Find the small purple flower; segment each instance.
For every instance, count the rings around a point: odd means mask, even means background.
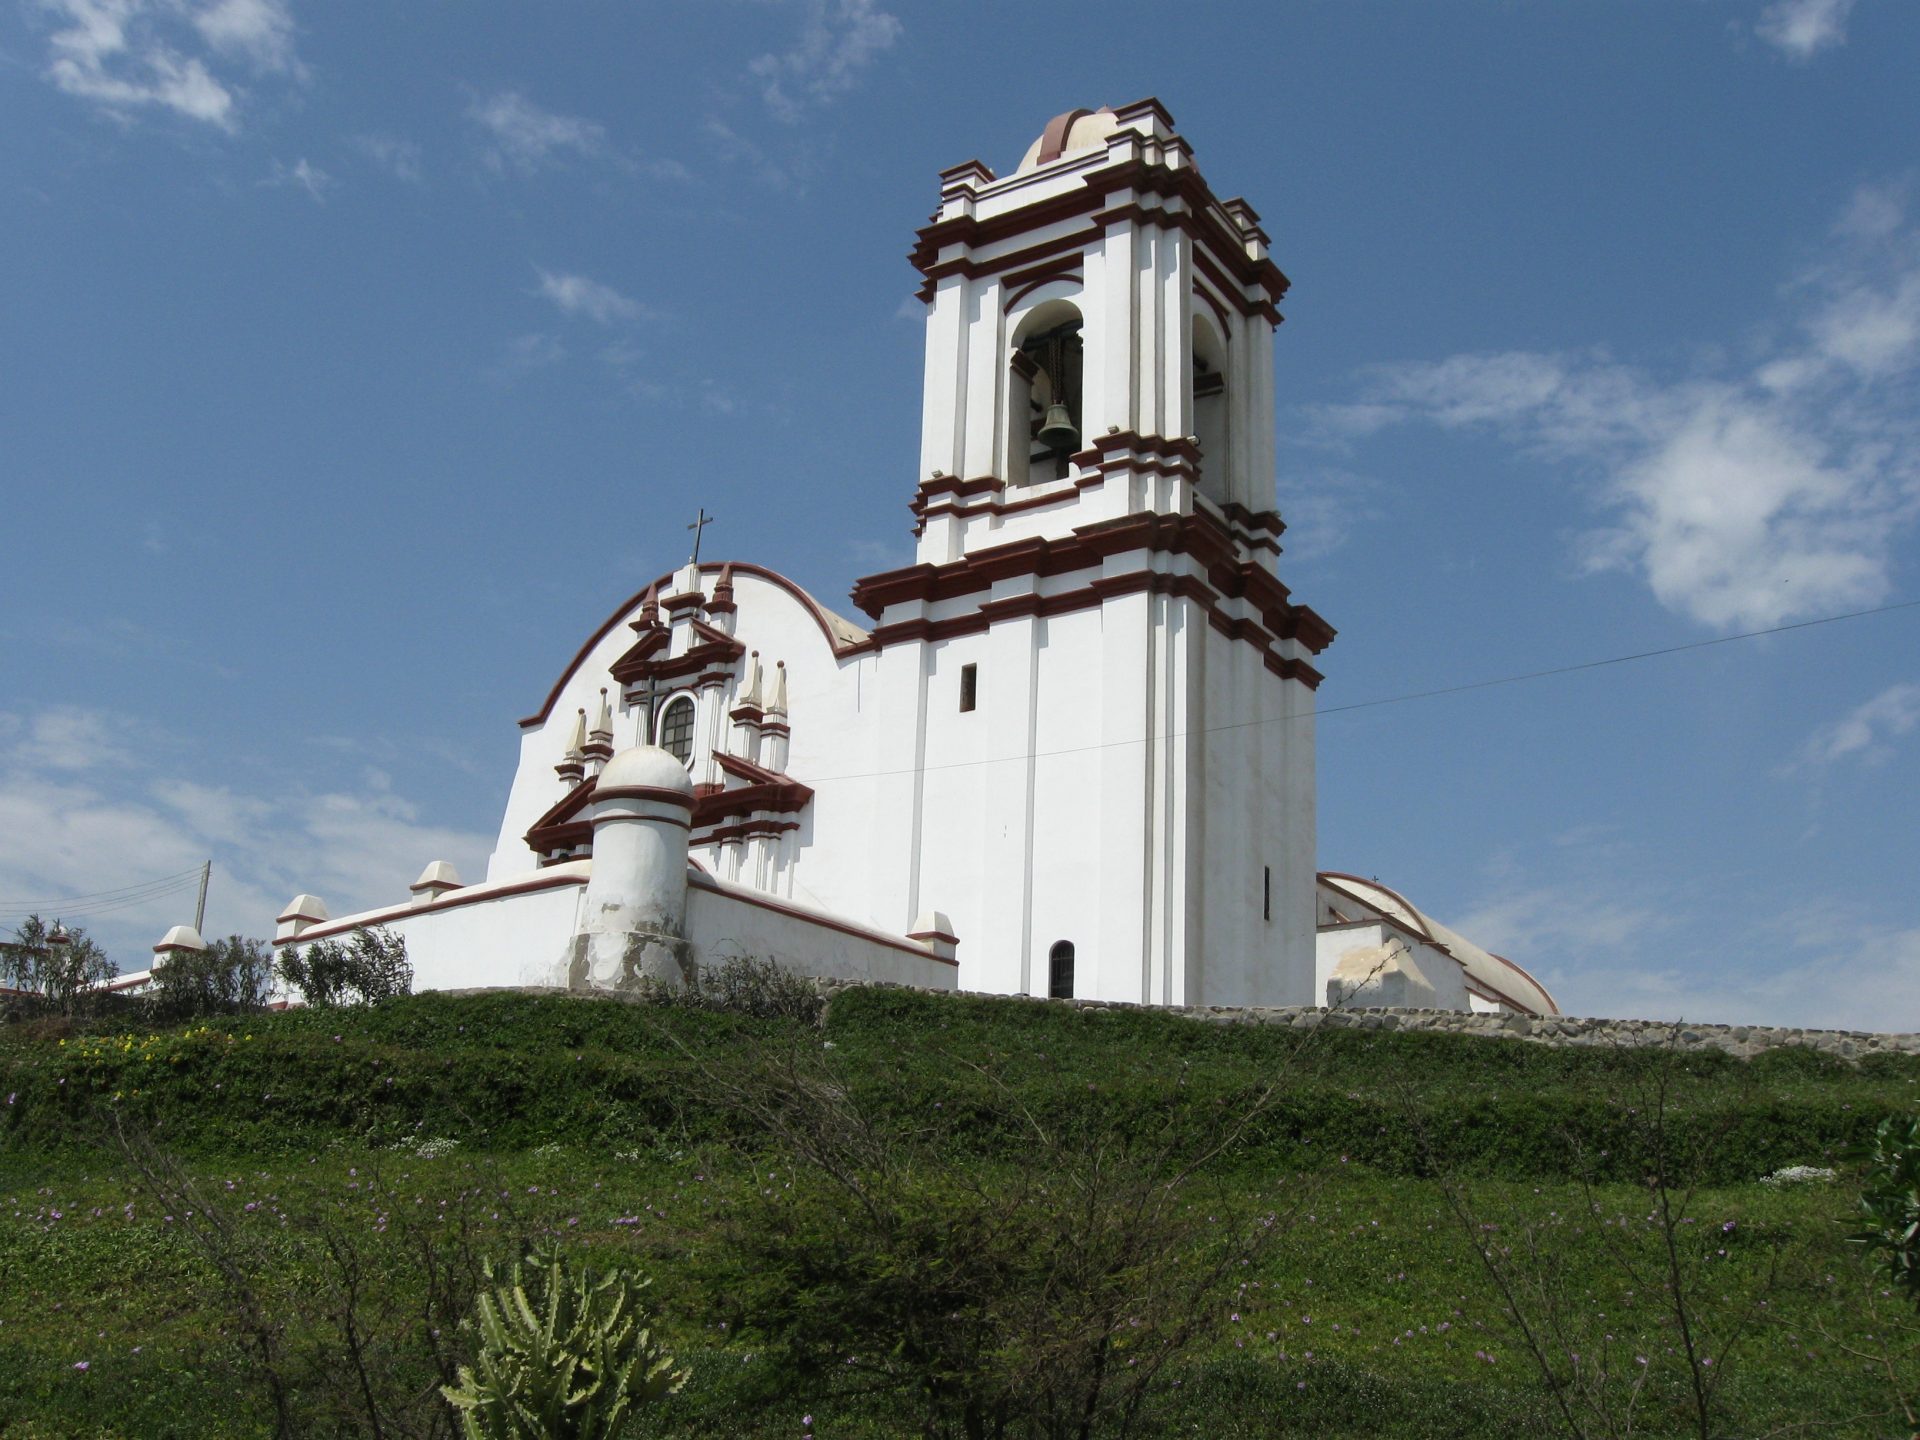
[[[90,1362],[83,1360],[74,1363],[73,1367],[76,1371],[85,1372],[90,1369]]]

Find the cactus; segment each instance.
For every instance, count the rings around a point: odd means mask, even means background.
[[[474,1367],[460,1366],[458,1386],[442,1388],[443,1395],[457,1409],[466,1440],[615,1440],[639,1406],[675,1392],[687,1381],[653,1335],[638,1294],[651,1282],[611,1270],[596,1279],[584,1266],[576,1269],[556,1250],[544,1250],[514,1262],[510,1276],[500,1282],[490,1261],[486,1267],[487,1286],[476,1299],[481,1348]]]

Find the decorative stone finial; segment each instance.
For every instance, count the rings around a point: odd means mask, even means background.
[[[556,774],[569,784],[578,783],[584,775],[585,770],[586,720],[584,706],[578,710],[568,746],[562,760],[555,767]]]
[[[428,904],[438,899],[442,894],[461,888],[463,884],[454,865],[446,860],[436,860],[427,865],[417,880],[409,887],[416,904]]]

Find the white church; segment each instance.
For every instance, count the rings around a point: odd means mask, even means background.
[[[765,565],[698,558],[652,580],[598,625],[521,724],[520,756],[484,880],[470,884],[436,860],[393,906],[333,917],[320,897],[298,895],[278,919],[277,946],[383,925],[406,940],[419,988],[542,984],[618,990],[748,954],[806,973],[958,989],[1190,1006],[1361,1004],[1558,1013],[1551,996],[1522,969],[1444,928],[1375,880],[1315,872],[1315,692],[1334,629],[1280,580],[1271,345],[1287,283],[1247,202],[1215,197],[1165,108],[1155,100],[1055,117],[1006,177],[975,161],[941,172],[939,206],[913,251],[927,323],[913,565],[859,579],[844,617]]]

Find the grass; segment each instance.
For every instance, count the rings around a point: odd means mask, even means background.
[[[1853,1193],[1842,1181],[1773,1189],[1758,1178],[1790,1164],[1829,1165],[1883,1114],[1912,1107],[1920,1061],[1886,1056],[1856,1066],[1795,1050],[1757,1058],[1574,1050],[1452,1036],[1348,1031],[1301,1034],[1132,1011],[1093,1013],[1029,1002],[863,990],[838,997],[821,1031],[790,1021],[520,995],[417,996],[369,1011],[293,1012],[156,1031],[13,1026],[0,1041],[0,1435],[248,1436],[272,1433],[240,1357],[219,1278],[103,1138],[111,1115],[152,1133],[242,1236],[267,1298],[311,1325],[299,1301],[325,1287],[327,1230],[356,1236],[383,1275],[402,1275],[405,1247],[447,1213],[489,1247],[547,1232],[581,1255],[640,1266],[690,1384],[649,1433],[770,1436],[865,1437],[918,1433],[886,1400],[775,1392],[712,1261],[721,1223],[763,1186],[761,1142],[737,1113],[686,1103],[698,1070],[768,1046],[817,1050],[863,1107],[953,1173],[983,1176],[1022,1162],[1026,1125],[1150,1127],[1171,1103],[1233,1115],[1279,1075],[1280,1096],[1193,1196],[1223,1227],[1300,1200],[1299,1218],[1219,1302],[1209,1333],[1169,1373],[1145,1434],[1421,1436],[1553,1434],[1555,1420],[1470,1236],[1516,1255],[1576,1342],[1606,1348],[1621,1375],[1644,1368],[1640,1432],[1683,1433],[1684,1373],[1664,1292],[1631,1279],[1619,1256],[1650,1253],[1642,1102],[1665,1077],[1673,1149],[1703,1157],[1682,1240],[1695,1257],[1709,1346],[1758,1301],[1752,1333],[1724,1363],[1730,1433],[1894,1434],[1894,1392],[1871,1358],[1903,1317],[1842,1242]],[[1920,1368],[1896,1348],[1895,1378]]]

